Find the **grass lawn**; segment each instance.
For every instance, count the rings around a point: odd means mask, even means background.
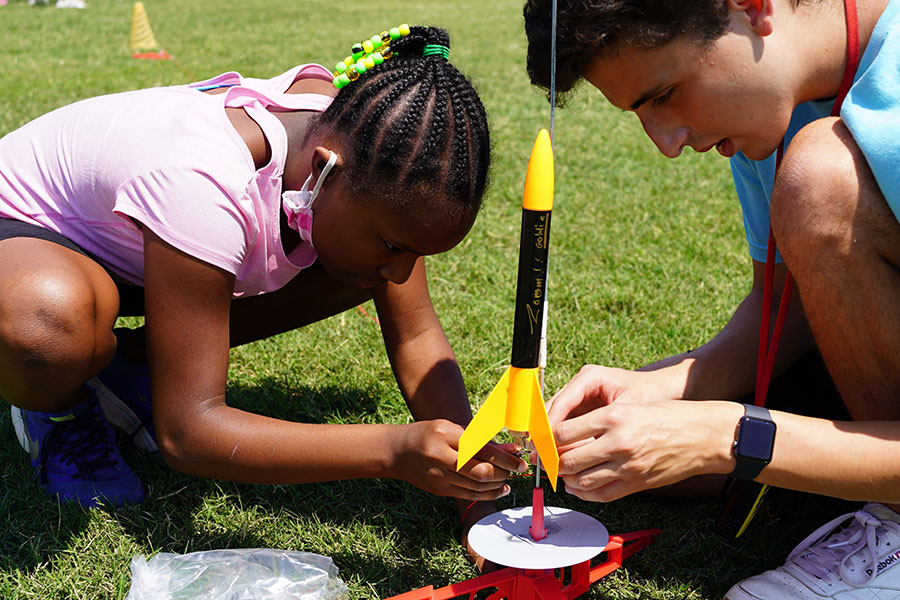
[[[522,187],[528,153],[538,129],[548,125],[547,100],[526,82],[521,0],[456,0],[444,3],[397,0],[355,4],[320,0],[144,0],[156,39],[176,60],[134,61],[128,47],[133,2],[125,0],[90,0],[87,11],[28,6],[26,0],[12,0],[0,10],[0,135],[51,109],[85,97],[141,87],[186,83],[230,70],[269,78],[303,61],[330,65],[347,54],[348,45],[401,22],[441,25],[452,32],[452,61],[473,79],[485,102],[492,125],[495,163],[485,207],[469,237],[455,250],[428,260],[434,302],[460,362],[473,404],[478,407],[509,362]],[[546,387],[551,394],[588,362],[631,368],[703,343],[721,327],[748,289],[750,264],[743,239],[740,212],[724,158],[687,152],[678,161],[665,160],[642,133],[637,119],[612,108],[586,88],[569,108],[556,112],[557,183],[551,249],[549,352]],[[158,456],[144,455],[124,441],[124,453],[148,487],[149,497],[142,505],[107,511],[57,505],[43,496],[7,417],[0,414],[0,512],[7,525],[0,530],[0,598],[122,599],[130,587],[129,563],[132,555],[249,547],[298,549],[333,557],[354,598],[383,598],[426,585],[442,586],[477,575],[458,543],[458,517],[450,500],[433,497],[405,483],[386,480],[345,481],[297,486],[256,486],[197,479],[171,471]],[[672,503],[638,496],[603,506],[584,503],[564,493],[548,493],[547,503],[593,514],[615,533],[657,527],[664,530],[656,542],[592,588],[589,598],[715,599],[740,578],[779,564],[798,540],[846,507],[837,502],[775,489],[746,535],[736,542],[720,539],[712,530],[719,503]],[[278,418],[318,422],[407,422],[409,418],[386,359],[371,304],[306,328],[232,351],[229,403]],[[512,494],[499,503],[500,508],[528,505],[531,481],[514,480]]]

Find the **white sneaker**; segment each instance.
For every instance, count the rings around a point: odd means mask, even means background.
[[[57,8],[75,8],[82,9],[87,8],[86,3],[82,0],[57,0],[56,4]]]
[[[791,599],[814,600],[900,600],[900,515],[882,505],[871,503],[854,513],[843,515],[820,527],[798,545],[789,555],[785,565],[741,581],[730,589],[725,596],[725,600],[772,600]],[[837,528],[849,519],[853,519],[845,528]]]

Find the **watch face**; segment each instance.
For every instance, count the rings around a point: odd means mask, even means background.
[[[775,432],[775,423],[748,418],[742,418],[735,453],[741,458],[763,462],[768,462],[771,458]]]

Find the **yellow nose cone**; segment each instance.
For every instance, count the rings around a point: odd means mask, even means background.
[[[524,190],[523,209],[538,211],[552,211],[554,183],[554,165],[552,144],[549,133],[546,129],[541,129],[534,143],[528,165]]]

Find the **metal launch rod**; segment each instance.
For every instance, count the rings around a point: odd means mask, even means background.
[[[537,454],[535,466],[535,486],[533,491],[532,508],[532,524],[528,531],[536,542],[546,537],[547,532],[544,525],[543,510],[543,490],[541,486],[541,468],[540,455]],[[551,145],[553,144],[554,138],[555,105],[556,85],[556,48],[557,26],[557,0],[552,0],[551,7],[551,56],[550,79],[550,118],[549,129]],[[540,388],[542,396],[544,391],[544,374],[547,358],[546,335],[548,316],[548,298],[545,287],[543,318],[540,345]],[[547,265],[547,279],[549,279],[549,265]]]

